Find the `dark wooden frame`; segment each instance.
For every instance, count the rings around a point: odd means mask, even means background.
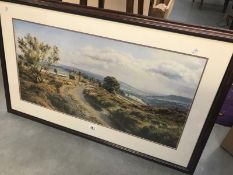
[[[2,28],[0,28],[0,53],[2,70],[5,90],[5,94],[7,103],[7,108],[8,112],[33,120],[58,129],[80,136],[90,139],[99,143],[107,145],[117,149],[119,149],[128,153],[131,153],[142,158],[154,161],[158,163],[175,169],[186,173],[193,174],[197,165],[208,138],[211,132],[218,114],[233,80],[233,55],[224,76],[206,120],[201,132],[200,136],[197,142],[193,152],[191,158],[187,167],[183,167],[172,163],[167,161],[162,160],[121,146],[74,130],[41,119],[34,116],[31,116],[16,110],[12,109],[9,88],[7,71],[6,66],[6,62],[3,43]],[[0,0],[1,1],[9,2],[14,3],[43,8],[56,11],[59,11],[86,16],[124,23],[156,29],[180,33],[188,35],[201,37],[216,40],[228,42],[233,42],[233,32],[231,31],[206,27],[185,24],[147,17],[143,17],[138,15],[128,15],[124,13],[118,12],[113,12],[109,10],[102,10],[95,8],[73,5],[66,3],[56,2],[52,1],[34,0]]]

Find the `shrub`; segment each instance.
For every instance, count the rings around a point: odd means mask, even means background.
[[[137,119],[130,115],[126,110],[122,109],[118,109],[112,112],[112,118],[115,123],[120,126],[122,130],[125,130],[133,134],[137,133],[138,132],[137,129],[138,131],[138,126],[140,123]]]
[[[74,80],[75,80],[75,76],[71,74],[69,74],[69,79]]]
[[[61,97],[55,94],[50,94],[49,93],[48,98],[53,106],[58,110],[65,113],[72,115],[75,115],[75,110],[73,110],[71,106],[67,105],[70,103],[67,103],[67,101]]]

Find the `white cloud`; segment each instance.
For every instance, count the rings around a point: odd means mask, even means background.
[[[165,94],[172,94],[184,96],[192,98],[194,94],[200,78],[205,62],[203,59],[183,55],[166,51],[154,50],[155,53],[149,58],[136,58],[129,54],[123,53],[108,47],[100,49],[88,46],[77,51],[78,52],[70,53],[65,56],[70,58],[63,60],[63,63],[104,76],[110,75],[115,77],[119,80],[124,82],[136,88],[150,92]]]

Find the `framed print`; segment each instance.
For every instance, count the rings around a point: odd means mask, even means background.
[[[108,11],[47,1],[21,1],[0,1],[1,29],[1,60],[8,111],[23,117],[31,119],[74,134],[83,136],[90,139],[179,170],[188,173],[193,173],[212,128],[217,114],[232,82],[233,74],[232,54],[233,50],[233,36],[223,32],[200,29],[178,24],[174,25],[168,22],[161,26],[161,22],[153,19],[135,16],[128,16],[122,13],[112,13]]]

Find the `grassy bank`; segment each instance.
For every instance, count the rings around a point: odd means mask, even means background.
[[[178,110],[179,109],[158,108],[143,104],[136,101],[125,96],[121,93],[111,93],[108,91],[99,83],[80,75],[79,76],[78,80],[73,77],[66,77],[50,73],[43,73],[43,81],[39,83],[34,82],[27,70],[25,66],[19,69],[20,81],[20,90],[22,99],[39,105],[44,107],[87,120],[99,124],[103,124],[103,119],[99,118],[88,113],[87,108],[84,107],[80,101],[74,98],[74,94],[69,94],[71,93],[70,89],[78,88],[81,84],[84,89],[82,92],[89,106],[93,107],[97,111],[107,111],[107,119],[112,122],[107,122],[109,128],[110,127],[152,141],[175,148],[177,145],[182,132],[182,128],[186,119],[186,113]]]

